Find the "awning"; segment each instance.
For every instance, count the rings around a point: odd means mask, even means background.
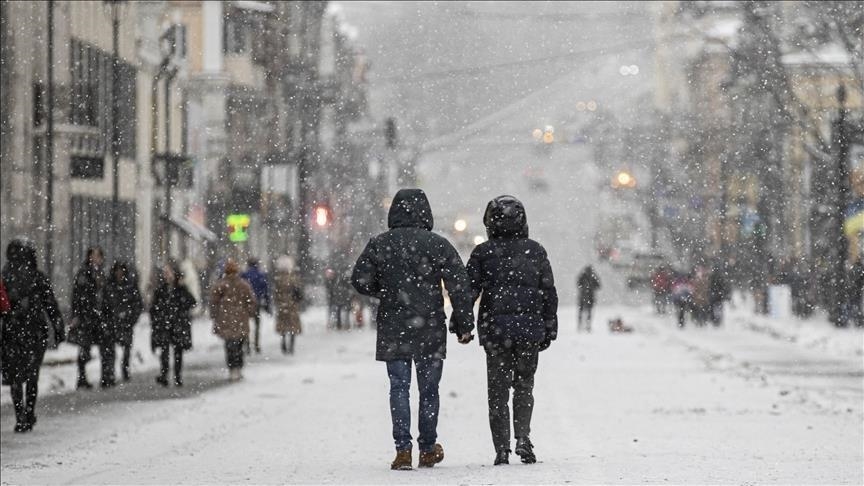
[[[218,241],[218,236],[208,229],[192,221],[188,218],[179,219],[174,217],[167,218],[170,224],[194,240],[199,241],[214,242]],[[160,217],[163,221],[167,219],[164,215]]]
[[[272,5],[265,2],[260,1],[246,0],[236,0],[232,2],[233,6],[240,9],[257,12],[267,13],[271,13],[275,11],[275,7]]]

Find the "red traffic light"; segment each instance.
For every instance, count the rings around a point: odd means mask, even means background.
[[[315,206],[313,212],[313,220],[316,226],[321,227],[326,227],[331,223],[332,219],[332,212],[328,205],[320,204]]]

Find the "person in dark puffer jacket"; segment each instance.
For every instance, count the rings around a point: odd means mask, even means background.
[[[7,290],[9,309],[0,316],[0,370],[2,374],[2,384],[10,386],[10,393],[15,412],[16,420],[14,431],[18,433],[29,432],[36,423],[35,407],[38,394],[39,375],[45,352],[49,345],[56,346],[65,339],[64,323],[49,278],[38,269],[36,249],[29,240],[15,239],[9,243],[6,253],[7,262],[2,272],[2,280]],[[53,344],[51,337],[53,330]]]
[[[528,238],[528,226],[524,206],[515,197],[504,195],[490,201],[483,216],[489,240],[474,248],[467,265],[474,301],[480,298],[478,325],[479,341],[486,351],[489,418],[496,455],[495,464],[508,464],[510,446],[509,388],[513,388],[513,425],[517,442],[515,451],[524,463],[535,463],[536,459],[530,439],[530,423],[534,404],[533,387],[539,352],[548,348],[557,335],[557,311],[558,299],[551,266],[544,248],[537,242]]]
[[[388,216],[388,231],[371,239],[356,262],[351,282],[359,293],[378,298],[376,360],[387,362],[387,369],[390,380],[390,398],[393,434],[397,455],[390,467],[395,470],[411,470],[410,402],[409,397],[412,361],[416,368],[420,400],[418,445],[420,449],[419,467],[431,467],[443,460],[443,447],[436,442],[439,405],[439,387],[445,355],[447,330],[442,289],[443,280],[454,308],[450,318],[450,331],[459,336],[459,342],[466,344],[471,340],[474,326],[470,286],[462,260],[453,246],[443,237],[432,232],[433,220],[430,203],[421,189],[401,189],[394,197]]]

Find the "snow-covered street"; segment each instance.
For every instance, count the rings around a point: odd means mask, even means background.
[[[540,359],[532,434],[540,464],[492,467],[494,454],[487,422],[484,355],[475,342],[463,347],[451,339],[441,387],[442,401],[439,435],[447,453],[443,463],[430,470],[389,471],[392,452],[385,366],[374,361],[374,331],[340,332],[324,330],[320,311],[307,313],[308,332],[300,338],[296,357],[282,357],[269,320],[262,329],[266,344],[263,355],[252,359],[240,384],[229,384],[223,367],[223,350],[200,322],[195,349],[190,355],[185,387],[163,389],[152,382],[154,373],[139,363],[133,382],[108,391],[46,393],[38,405],[39,424],[30,435],[12,434],[13,414],[6,395],[2,409],[2,484],[101,484],[424,483],[471,484],[582,483],[733,483],[862,484],[862,364],[860,331],[840,331],[830,339],[848,339],[858,343],[841,351],[758,331],[741,310],[731,315],[726,328],[675,328],[670,317],[657,318],[645,307],[601,306],[591,335],[575,333],[574,308],[561,308],[562,336]],[[633,334],[609,334],[605,320],[617,316],[636,329]],[[62,376],[64,364],[43,373]]]

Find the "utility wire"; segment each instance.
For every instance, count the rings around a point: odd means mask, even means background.
[[[384,77],[370,80],[374,85],[394,83],[394,84],[450,78],[457,76],[476,75],[485,73],[499,69],[519,67],[528,67],[565,59],[576,59],[611,53],[617,53],[652,47],[654,38],[642,38],[608,46],[582,50],[569,53],[539,58],[491,64],[481,66],[426,72],[411,76],[401,75]]]

